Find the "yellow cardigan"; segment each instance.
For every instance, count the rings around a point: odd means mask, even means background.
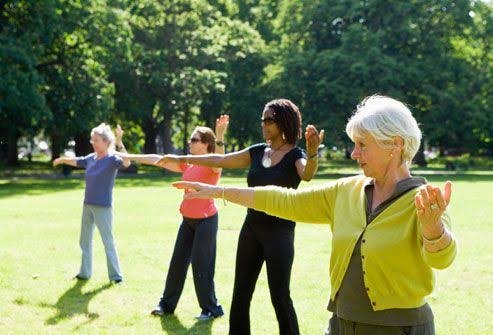
[[[452,236],[452,242],[444,249],[434,253],[427,252],[424,247],[414,203],[414,197],[420,188],[411,190],[400,197],[366,226],[366,205],[364,187],[372,180],[363,176],[357,176],[341,179],[316,187],[294,190],[274,186],[256,187],[254,195],[254,209],[263,211],[269,214],[299,222],[320,223],[329,223],[332,233],[332,249],[330,261],[331,299],[335,298],[347,269],[354,248],[361,234],[363,234],[361,248],[364,279],[374,311],[392,308],[417,308],[425,303],[424,298],[432,292],[435,280],[432,268],[442,269],[448,267],[454,259],[457,251],[457,240]],[[449,215],[445,212],[442,219],[450,231]]]

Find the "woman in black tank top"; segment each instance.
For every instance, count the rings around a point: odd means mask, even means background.
[[[284,335],[299,335],[299,328],[289,289],[291,269],[294,255],[294,222],[278,218],[249,208],[240,233],[237,250],[233,298],[231,306],[229,334],[234,335],[250,334],[249,308],[259,273],[265,260],[271,298],[279,324],[279,334]],[[266,143],[257,144],[243,150],[222,155],[179,156],[167,154],[157,165],[173,162],[185,162],[213,167],[232,168],[249,168],[247,180],[249,186],[275,185],[293,188],[297,188],[301,180],[310,181],[317,170],[318,156],[318,147],[323,139],[323,130],[319,135],[314,126],[308,125],[305,130],[306,152],[295,145],[301,137],[301,115],[297,106],[287,99],[277,99],[265,104],[261,120],[262,133]]]

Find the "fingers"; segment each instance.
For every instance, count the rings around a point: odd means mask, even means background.
[[[444,195],[443,193],[444,200],[446,203],[447,206],[450,202],[452,189],[452,183],[451,181],[447,181],[445,184],[444,189]]]
[[[415,197],[415,205],[419,212],[420,211],[424,211],[424,206],[422,202],[422,199],[420,194],[417,194]]]
[[[322,129],[319,134],[319,142],[322,143],[324,139],[324,130]]]
[[[172,186],[178,189],[192,190],[197,191],[201,190],[203,188],[203,184],[199,182],[192,182],[182,181],[172,182]]]

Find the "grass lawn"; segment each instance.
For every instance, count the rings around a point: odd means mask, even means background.
[[[119,178],[114,191],[115,222],[114,232],[125,278],[123,285],[109,285],[103,248],[98,232],[94,237],[94,274],[89,282],[78,282],[72,279],[77,272],[80,260],[78,240],[83,189],[83,181],[76,179],[38,179],[0,180],[0,334],[227,334],[229,313],[234,273],[234,262],[238,235],[245,212],[244,208],[231,204],[225,206],[219,200],[220,222],[216,268],[216,292],[227,315],[212,322],[195,322],[193,317],[200,312],[196,299],[190,270],[182,297],[174,316],[159,318],[149,316],[161,293],[180,218],[178,211],[181,193],[168,186],[175,176],[149,178]],[[460,241],[459,252],[454,264],[448,269],[437,272],[437,288],[429,299],[435,314],[437,335],[493,334],[493,196],[493,175],[487,174],[449,176],[454,182],[453,201],[450,209],[455,231]],[[302,334],[314,335],[322,334],[329,317],[326,307],[329,294],[328,265],[331,237],[327,225],[298,224],[296,231],[296,253],[291,282],[291,290]],[[264,268],[259,278],[251,308],[252,334],[278,334],[277,323],[270,299]],[[244,185],[244,178],[224,177],[222,184]],[[445,177],[429,176],[429,180],[442,185]],[[320,183],[329,179],[318,179],[301,187]]]

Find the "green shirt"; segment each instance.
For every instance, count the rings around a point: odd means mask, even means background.
[[[372,180],[363,176],[356,176],[341,179],[315,187],[292,190],[273,186],[259,187],[255,188],[253,208],[269,214],[299,222],[328,223],[332,232],[332,248],[330,262],[331,297],[333,301],[340,288],[357,242],[361,238],[365,240],[361,245],[361,255],[365,286],[374,311],[395,308],[416,308],[425,305],[425,297],[431,293],[434,287],[435,280],[432,268],[447,268],[455,258],[457,247],[456,239],[452,234],[452,242],[442,250],[432,253],[424,249],[420,226],[417,221],[414,198],[419,189],[415,189],[402,195],[375,217],[370,225],[366,226],[366,202],[365,187]],[[441,218],[450,231],[450,220],[446,211]]]
[[[343,319],[355,322],[377,325],[388,326],[406,326],[423,324],[433,320],[433,314],[430,306],[426,303],[422,306],[415,308],[396,309],[394,308],[378,311],[373,310],[367,293],[367,289],[364,284],[364,277],[362,269],[361,248],[361,244],[364,243],[360,237],[354,249],[345,275],[343,281],[334,301],[330,300],[328,309],[333,312],[339,317]],[[403,180],[397,183],[393,193],[390,197],[379,205],[372,211],[371,207],[373,195],[374,184],[371,182],[365,187],[366,201],[366,220],[367,226],[373,223],[372,221],[401,196],[405,193],[427,183],[424,178],[415,177]]]

